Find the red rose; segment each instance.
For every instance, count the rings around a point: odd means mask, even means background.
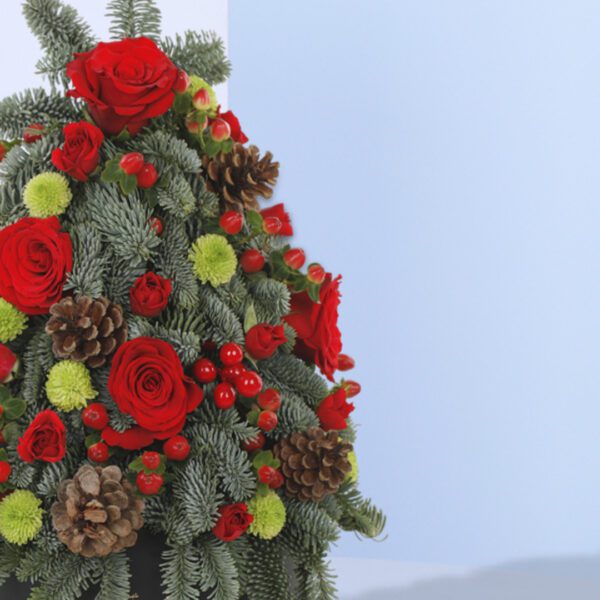
[[[238,119],[232,111],[228,111],[224,113],[220,113],[220,109],[217,116],[227,122],[230,127],[231,133],[231,137],[233,140],[235,142],[243,144],[248,142],[248,138],[242,130]]]
[[[339,389],[324,399],[320,404],[316,412],[321,424],[322,429],[326,431],[333,430],[344,430],[347,426],[347,417],[352,413],[355,408],[353,404],[348,402],[346,391],[342,388]]]
[[[269,208],[261,210],[260,212],[263,218],[274,217],[278,218],[283,226],[277,234],[283,236],[289,236],[293,235],[293,230],[289,214],[285,211],[284,204],[281,203]]]
[[[60,224],[57,216],[45,219],[35,218],[24,218],[0,230],[0,296],[23,312],[30,315],[49,313],[49,307],[61,299],[67,273],[72,269],[72,244],[69,234],[60,232]]]
[[[52,163],[58,169],[65,172],[78,181],[86,182],[90,173],[96,169],[100,160],[99,150],[104,141],[104,135],[98,127],[86,121],[68,124],[63,128],[64,142],[63,147],[55,149],[52,154]]]
[[[146,447],[154,442],[154,435],[143,428],[135,426],[123,432],[118,432],[109,426],[102,430],[102,439],[110,446],[116,446],[126,450],[139,450]]]
[[[311,300],[307,292],[293,293],[291,299],[291,310],[289,315],[284,318],[288,324],[294,328],[298,336],[294,352],[306,361],[315,363],[326,377],[332,381],[334,372],[338,367],[338,356],[342,349],[341,335],[338,326],[338,308],[340,301],[339,285],[341,278],[332,279],[331,273],[327,275],[320,289],[320,303],[316,303]]]
[[[133,135],[147,124],[150,119],[160,116],[169,110],[173,103],[175,96],[173,89],[177,79],[178,69],[153,41],[147,38],[141,37],[106,43],[100,42],[93,50],[75,55],[75,59],[67,65],[67,74],[71,80],[75,89],[69,92],[70,96],[84,99],[95,122],[106,134],[116,135],[126,128]]]
[[[3,344],[0,344],[0,383],[7,383],[12,380],[19,366],[19,362],[17,357],[10,348]]]
[[[225,542],[229,542],[238,539],[246,530],[253,521],[253,516],[248,513],[247,505],[242,503],[227,505],[219,508],[220,517],[212,530],[215,536]]]
[[[172,288],[171,281],[153,272],[147,272],[136,280],[130,291],[130,300],[132,311],[136,314],[145,317],[157,317],[167,305]]]
[[[66,432],[64,424],[56,413],[51,410],[46,410],[38,414],[18,442],[17,450],[20,457],[25,462],[32,463],[37,460],[53,463],[61,461],[64,457],[66,452]]]
[[[245,341],[246,349],[251,356],[259,361],[271,357],[278,347],[287,341],[283,325],[272,326],[266,323],[254,325],[246,334]]]
[[[111,396],[121,411],[132,416],[142,430],[157,439],[163,440],[178,434],[184,426],[187,414],[196,409],[203,399],[202,389],[190,378],[185,375],[179,357],[169,344],[161,340],[145,337],[141,337],[122,344],[114,356],[108,381],[108,389]]]

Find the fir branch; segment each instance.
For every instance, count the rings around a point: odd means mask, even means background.
[[[164,131],[158,130],[140,136],[131,142],[130,149],[141,152],[147,160],[153,163],[161,175],[172,175],[178,173],[196,173],[200,171],[201,167],[200,157],[196,151],[188,146],[186,141]]]
[[[284,316],[290,313],[290,293],[288,287],[283,283],[274,279],[266,278],[256,279],[249,282],[249,290],[252,295],[257,316],[259,322],[267,322],[274,325],[279,323]]]
[[[73,244],[73,267],[67,278],[65,286],[66,291],[72,289],[76,294],[97,298],[103,294],[104,290],[103,278],[105,273],[107,256],[103,248],[100,234],[88,224],[83,223],[73,227],[69,231]]]
[[[221,300],[213,288],[208,285],[204,285],[200,287],[199,300],[199,309],[203,317],[203,327],[209,339],[211,339],[219,346],[227,342],[235,342],[243,345],[245,336],[241,322],[238,317],[226,303]]]
[[[167,178],[165,183],[158,189],[157,194],[158,204],[169,214],[180,219],[184,219],[191,215],[196,208],[196,199],[186,178],[182,174],[178,174],[173,177]]]
[[[347,482],[340,489],[336,495],[336,499],[342,511],[342,516],[339,521],[339,525],[344,529],[350,531],[354,531],[363,536],[370,538],[376,538],[382,535],[386,524],[386,518],[382,511],[373,505],[371,500],[363,498],[355,483]]]
[[[240,444],[245,441],[255,439],[260,431],[258,428],[251,425],[241,419],[238,411],[229,410],[225,411],[218,409],[213,402],[203,402],[197,412],[197,417],[198,421],[205,424],[212,429],[217,429],[233,439]]]
[[[25,215],[27,211],[23,203],[22,205],[20,191],[16,187],[8,184],[0,185],[0,227],[3,227],[11,223],[15,212]]]
[[[51,346],[52,344],[51,337],[46,334],[44,330],[40,330],[33,336],[28,345],[23,358],[24,370],[24,374],[21,389],[21,394],[28,405],[26,416],[31,419],[37,414],[42,406],[38,403],[43,395],[43,387],[45,383],[48,372],[56,360],[52,352]]]
[[[200,558],[200,586],[203,592],[208,592],[208,600],[230,600],[239,598],[240,592],[236,563],[226,544],[211,537],[201,539],[198,543],[198,550]]]
[[[198,587],[201,576],[199,558],[197,550],[191,545],[176,546],[164,551],[161,558],[161,567],[163,586],[165,597],[169,600],[198,600],[200,597],[200,591]]]
[[[108,4],[106,16],[111,18],[111,25],[109,30],[113,39],[118,40],[143,36],[153,39],[157,42],[161,32],[161,12],[154,0],[113,0]]]
[[[23,548],[8,543],[4,541],[0,541],[0,587],[8,580],[18,567],[22,558],[23,552]]]
[[[101,576],[98,593],[95,600],[129,600],[130,596],[130,582],[131,576],[128,555],[124,552],[113,553],[102,559],[98,559]]]
[[[76,600],[81,597],[82,593],[90,587],[94,573],[94,562],[85,559],[78,555],[65,553],[60,561],[56,561],[51,571],[42,577],[40,584],[32,590],[28,600]]]
[[[288,574],[280,545],[275,541],[266,541],[255,538],[249,538],[249,554],[247,559],[249,563],[248,569],[247,596],[253,600],[288,600],[290,596],[290,590]]]
[[[147,271],[146,261],[138,261],[132,262],[115,256],[110,252],[107,259],[109,266],[108,272],[105,277],[105,288],[106,296],[123,307],[128,309],[130,302],[129,292],[135,281]]]

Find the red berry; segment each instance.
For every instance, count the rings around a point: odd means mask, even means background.
[[[268,388],[261,393],[258,397],[258,405],[264,410],[269,410],[275,412],[280,408],[281,404],[281,395],[279,391],[273,388]]]
[[[222,410],[227,410],[234,406],[236,398],[236,392],[232,385],[228,383],[220,383],[215,387],[214,394],[214,399],[216,407]]]
[[[42,134],[45,130],[44,125],[38,123],[34,123],[27,126],[24,131],[23,137],[23,141],[28,144],[36,142],[42,138]]]
[[[268,485],[273,479],[276,470],[268,465],[264,465],[258,469],[258,478],[260,482]]]
[[[341,371],[347,371],[353,369],[355,366],[355,360],[350,356],[346,354],[338,354],[338,369]]]
[[[299,249],[291,249],[285,252],[283,256],[283,259],[286,265],[291,268],[297,270],[301,268],[305,263],[306,258],[304,250],[297,248]]]
[[[189,87],[190,83],[190,79],[186,71],[180,69],[177,74],[177,77],[174,84],[173,89],[174,93],[180,94],[186,92]]]
[[[265,263],[265,259],[263,255],[259,250],[255,249],[248,249],[243,252],[240,257],[240,263],[243,270],[247,273],[255,273],[259,271],[264,267]]]
[[[141,153],[137,152],[132,152],[124,155],[121,159],[119,163],[120,168],[128,175],[134,175],[140,172],[140,171],[144,165],[144,157]]]
[[[231,129],[229,124],[225,120],[217,118],[211,122],[210,127],[210,134],[212,139],[217,142],[222,142],[230,138],[231,134]]]
[[[192,372],[195,379],[200,383],[204,384],[214,382],[217,376],[217,370],[215,364],[210,360],[206,358],[199,358],[194,364],[192,368]]]
[[[253,371],[245,371],[244,373],[240,374],[236,380],[235,384],[238,391],[242,396],[249,398],[256,396],[262,390],[263,384],[262,380],[259,374]]]
[[[8,480],[10,476],[12,471],[11,467],[9,463],[5,461],[1,461],[3,462],[0,462],[0,483],[6,483]]]
[[[226,211],[220,218],[219,223],[220,227],[229,235],[235,235],[239,233],[242,229],[244,221],[243,215],[236,211]]]
[[[106,462],[110,455],[109,449],[107,445],[103,442],[98,442],[88,448],[87,453],[88,459],[94,462],[99,463]]]
[[[219,353],[221,361],[225,366],[229,366],[238,364],[242,362],[243,358],[243,349],[237,344],[232,342],[228,342],[222,346]]]
[[[5,159],[6,153],[7,151],[5,146],[4,143],[0,142],[0,162]]]
[[[263,231],[268,234],[275,235],[280,232],[283,226],[281,221],[278,217],[270,216],[272,217],[267,217],[263,219]]]
[[[264,431],[268,432],[272,430],[276,427],[278,420],[276,413],[269,411],[263,411],[259,414],[258,421],[258,427]]]
[[[164,443],[163,450],[169,460],[182,461],[188,457],[190,453],[190,445],[188,441],[185,437],[180,435],[171,438]]]
[[[307,272],[307,277],[312,283],[321,284],[324,280],[326,276],[326,273],[324,269],[321,265],[317,263],[312,263],[314,264],[309,265]]]
[[[161,463],[161,459],[160,454],[154,451],[145,451],[142,456],[142,462],[145,467],[150,470],[155,470],[159,468]]]
[[[220,373],[222,380],[233,385],[235,385],[238,376],[246,371],[245,367],[240,363],[239,364],[228,366],[223,368]]]
[[[148,474],[141,470],[136,477],[136,483],[139,490],[143,495],[154,495],[159,492],[164,482],[164,477],[156,473],[150,473]]]
[[[259,432],[256,437],[246,441],[242,445],[243,449],[248,452],[251,453],[263,448],[266,442],[266,438],[262,432]]]
[[[164,225],[162,221],[159,217],[152,217],[149,221],[150,227],[155,230],[157,236],[161,236],[163,232],[164,228]]]
[[[6,442],[6,440],[3,431],[0,431],[0,445],[4,445]]]
[[[277,489],[282,486],[284,482],[284,478],[282,474],[279,470],[275,470],[275,472],[269,486],[272,489]]]
[[[5,410],[3,406],[1,404],[0,406],[0,417],[2,417],[4,413],[4,409]]]
[[[357,396],[361,391],[361,386],[357,381],[348,380],[343,383],[343,386],[346,392],[347,398],[351,398]]]
[[[106,407],[100,403],[92,403],[85,408],[82,413],[82,420],[85,426],[95,430],[102,430],[108,425],[109,419],[108,413]]]
[[[137,175],[137,186],[143,189],[148,189],[152,187],[156,182],[158,178],[158,174],[155,166],[151,163],[145,163]]]
[[[199,111],[206,111],[210,109],[211,103],[211,98],[209,92],[206,88],[202,88],[195,93],[192,101],[194,108]]]

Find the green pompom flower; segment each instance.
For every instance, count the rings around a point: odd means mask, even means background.
[[[59,215],[65,212],[72,199],[72,194],[68,181],[63,175],[52,172],[46,172],[33,177],[26,185],[23,192],[23,197],[24,203],[27,207],[31,216],[44,218]]]
[[[70,360],[66,360],[55,364],[51,369],[46,384],[46,393],[51,404],[61,411],[68,412],[77,409],[81,409],[87,407],[87,401],[91,400],[97,396],[98,392],[93,389],[90,374],[84,364]]]
[[[190,251],[189,258],[193,265],[194,272],[203,283],[209,283],[214,287],[228,283],[235,273],[237,265],[237,258],[234,250],[225,237],[217,234],[207,234],[197,239]]]
[[[42,519],[44,511],[41,507],[41,500],[36,497],[31,491],[25,490],[17,490],[5,497],[0,503],[0,534],[10,543],[18,545],[23,545],[34,539],[39,532],[42,526]]]
[[[358,483],[359,470],[357,458],[355,451],[348,452],[347,458],[352,468],[352,470],[348,473],[345,480],[354,483]]]
[[[274,539],[282,530],[286,520],[286,512],[284,504],[276,492],[271,490],[264,496],[259,495],[255,496],[248,504],[248,512],[253,515],[253,520],[248,529],[249,533],[266,540]]]
[[[27,315],[20,311],[15,307],[4,299],[0,298],[0,343],[7,343],[15,339],[26,329],[28,321]]]

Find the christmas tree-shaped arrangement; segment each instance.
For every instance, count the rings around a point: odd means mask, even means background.
[[[342,376],[355,365],[343,351],[337,323],[340,281],[289,244],[293,226],[284,205],[269,203],[280,169],[273,156],[251,145],[234,112],[221,109],[213,86],[226,80],[230,69],[221,41],[213,34],[188,32],[173,38],[160,37],[160,13],[152,0],[113,0],[109,5],[112,41],[99,42],[74,10],[58,0],[27,0],[22,9],[45,54],[37,68],[49,81],[50,92],[38,87],[0,101],[0,588],[0,597],[20,599],[1,585],[25,584],[25,600],[127,600],[135,595],[133,557],[143,554],[148,534],[159,540],[162,551],[156,562],[142,565],[145,578],[159,572],[163,580],[150,598],[235,600],[328,599],[337,597],[326,554],[342,529],[373,538],[382,534],[385,518],[358,490],[351,399],[360,392],[359,384]]]

